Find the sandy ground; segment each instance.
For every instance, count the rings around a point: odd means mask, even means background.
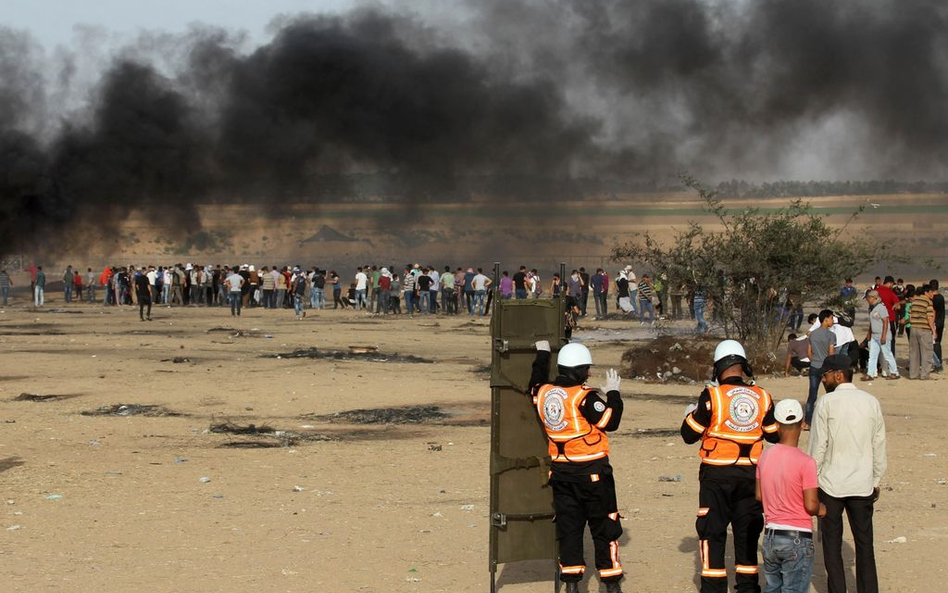
[[[0,574],[3,591],[210,592],[270,591],[455,592],[488,591],[488,376],[477,369],[490,362],[487,321],[458,318],[374,319],[350,312],[324,311],[295,322],[292,311],[248,310],[236,321],[223,309],[156,309],[153,322],[140,323],[135,309],[77,305],[60,310],[53,296],[46,311],[10,307],[0,313]],[[683,409],[699,392],[698,386],[644,384],[626,378],[621,385],[628,409],[611,448],[625,530],[620,553],[627,572],[625,591],[694,591],[696,558],[697,451],[676,437]],[[866,388],[881,399],[888,425],[889,465],[875,519],[877,559],[883,592],[938,591],[948,575],[948,465],[943,433],[948,421],[944,380],[921,383],[877,381]],[[307,417],[361,408],[382,408],[411,404],[438,404],[453,415],[441,424],[353,426]],[[311,347],[346,350],[351,345],[374,345],[384,352],[430,358],[438,364],[264,358],[260,356]],[[207,432],[210,425],[225,421],[262,425],[311,437],[286,447],[250,449],[221,446],[251,438]],[[552,591],[552,565],[543,562],[506,565],[498,575],[502,592]],[[595,340],[596,380],[618,362],[626,343],[608,340],[603,331],[579,332],[578,336]],[[89,417],[80,413],[115,404],[158,404],[182,416]],[[805,378],[765,378],[760,382],[778,397],[805,398]],[[11,401],[22,393],[64,396],[50,401]],[[207,330],[218,327],[251,330],[251,338]],[[814,591],[826,591],[818,553]],[[611,320],[598,327],[619,330],[629,323]],[[658,477],[681,474],[681,482],[659,482]],[[886,543],[903,536],[907,543]]]

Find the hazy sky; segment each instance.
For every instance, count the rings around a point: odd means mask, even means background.
[[[177,32],[186,29],[190,23],[200,22],[235,30],[246,30],[254,40],[266,38],[265,27],[278,14],[306,12],[335,12],[357,4],[357,0],[268,0],[261,2],[248,0],[0,0],[0,24],[18,29],[28,30],[48,49],[60,44],[69,44],[74,38],[74,29],[77,25],[102,27],[117,34],[134,34],[143,29]],[[394,2],[374,2],[381,5],[394,4]]]

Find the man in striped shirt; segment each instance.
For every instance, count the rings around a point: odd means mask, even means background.
[[[920,288],[911,303],[909,320],[911,324],[909,367],[909,379],[928,380],[932,368],[935,325],[935,315],[932,300],[935,291],[931,286],[926,284]]]

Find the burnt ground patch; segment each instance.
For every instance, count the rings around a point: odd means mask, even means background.
[[[46,402],[57,401],[75,398],[81,396],[81,394],[33,394],[24,392],[10,400],[12,401]]]
[[[182,417],[186,415],[159,405],[145,404],[116,404],[89,410],[81,411],[80,414],[84,416],[128,417],[133,416],[158,417]]]
[[[627,400],[656,402],[686,406],[697,401],[701,389],[696,389],[694,395],[653,394],[622,394],[622,399]]]
[[[452,426],[484,426],[489,424],[490,402],[473,402],[468,403],[445,405],[424,405],[367,409],[356,409],[321,415],[310,414],[302,417],[315,421],[336,424],[367,425],[429,425]]]
[[[433,364],[433,360],[411,355],[388,354],[376,351],[367,351],[360,349],[350,349],[345,351],[333,350],[326,350],[312,347],[307,349],[299,349],[289,352],[262,355],[261,358],[282,359],[306,359],[339,360],[346,361],[350,360],[386,363],[406,363]]]
[[[676,438],[680,436],[680,429],[641,428],[622,435],[633,438],[646,438],[650,437],[661,438]]]
[[[210,425],[208,433],[220,434],[241,437],[240,440],[225,441],[217,445],[218,448],[243,449],[260,449],[297,446],[309,443],[341,441],[402,439],[417,436],[413,432],[386,428],[367,430],[326,429],[282,430],[274,428],[266,424],[258,425],[252,424],[242,425],[229,422]]]
[[[206,333],[211,334],[225,334],[234,337],[243,337],[260,338],[266,335],[258,329],[239,329],[227,327],[215,327],[206,330]]]

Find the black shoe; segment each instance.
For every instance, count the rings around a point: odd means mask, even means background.
[[[616,581],[612,581],[614,582],[609,582],[605,583],[607,593],[622,593],[620,583]]]
[[[570,581],[565,583],[566,587],[565,588],[565,593],[579,593],[578,582]]]

